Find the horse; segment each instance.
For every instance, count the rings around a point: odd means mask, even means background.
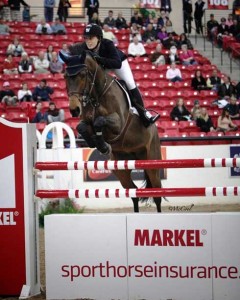
[[[73,116],[79,116],[81,121],[77,127],[78,132],[82,135],[89,147],[96,148],[102,153],[108,155],[111,160],[126,160],[130,159],[141,160],[161,160],[160,141],[155,123],[146,128],[142,123],[138,115],[132,111],[133,109],[127,100],[128,97],[126,91],[118,81],[109,72],[99,65],[93,55],[88,51],[84,51],[79,55],[66,56],[60,53],[61,59],[66,63],[66,69],[64,74],[69,101],[69,107]],[[160,170],[152,169],[144,170],[146,188],[161,188]],[[131,176],[131,170],[114,170],[113,172],[125,189],[136,188]],[[157,212],[161,212],[161,197],[154,197],[154,201],[156,205]],[[134,212],[139,212],[139,198],[132,198],[134,210]]]

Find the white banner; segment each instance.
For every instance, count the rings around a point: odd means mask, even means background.
[[[119,299],[123,300],[128,299],[164,300],[168,299],[181,300],[226,300],[238,300],[240,293],[239,277],[240,273],[240,257],[239,253],[240,245],[240,213],[228,213],[226,214],[124,214],[86,215],[54,215],[45,217],[46,273],[46,279],[47,299],[72,299],[87,298],[101,300]]]

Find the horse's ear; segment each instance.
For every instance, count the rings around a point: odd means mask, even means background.
[[[64,63],[68,64],[69,60],[69,56],[65,55],[62,51],[59,51],[59,56]]]

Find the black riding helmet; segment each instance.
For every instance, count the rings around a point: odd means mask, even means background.
[[[96,24],[91,24],[87,25],[84,31],[84,37],[95,36],[99,38],[100,39],[102,39],[103,35],[102,30],[102,28]]]

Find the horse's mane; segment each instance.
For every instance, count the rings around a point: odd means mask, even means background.
[[[75,55],[81,55],[83,51],[87,50],[85,49],[84,48],[82,43],[76,43],[71,45],[70,44],[69,49],[70,55],[74,56]]]

